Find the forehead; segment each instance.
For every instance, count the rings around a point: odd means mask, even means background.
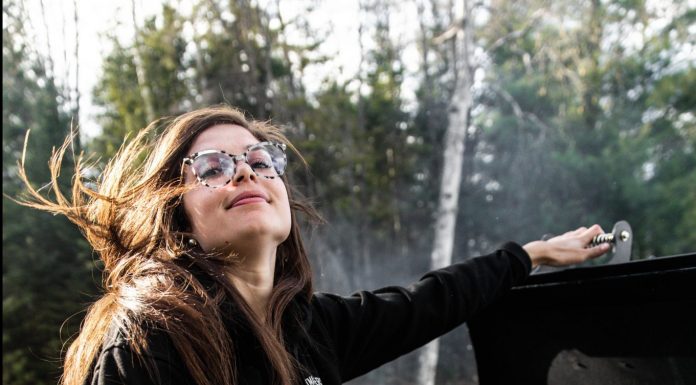
[[[209,127],[199,134],[193,141],[186,154],[191,154],[205,150],[215,149],[216,150],[223,150],[232,154],[240,154],[246,151],[247,147],[251,145],[260,142],[247,129],[241,126],[232,124],[220,124]]]

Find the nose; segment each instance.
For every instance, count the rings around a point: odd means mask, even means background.
[[[233,185],[238,185],[246,180],[252,181],[256,181],[257,176],[251,167],[246,161],[242,160],[236,160],[236,167],[235,174],[232,179]]]

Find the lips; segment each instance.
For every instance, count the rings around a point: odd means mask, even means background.
[[[268,196],[262,192],[258,191],[246,191],[248,192],[243,192],[236,196],[230,203],[226,208],[227,209],[247,204],[255,203],[268,202]]]

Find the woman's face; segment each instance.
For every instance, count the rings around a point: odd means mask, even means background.
[[[269,179],[257,176],[248,164],[240,160],[231,181],[222,187],[212,188],[198,182],[190,166],[185,165],[185,184],[196,184],[195,188],[184,194],[183,199],[184,210],[192,227],[192,232],[196,240],[204,251],[220,251],[224,253],[234,252],[246,256],[261,250],[273,250],[289,236],[291,225],[291,216],[287,190],[280,177]],[[231,124],[219,124],[206,129],[196,137],[187,153],[189,155],[206,150],[222,150],[230,154],[243,154],[249,146],[260,142],[248,130],[240,126]]]

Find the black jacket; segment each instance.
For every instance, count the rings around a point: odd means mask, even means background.
[[[496,252],[428,273],[418,282],[408,287],[388,287],[371,292],[363,291],[348,297],[319,293],[314,295],[310,303],[295,302],[288,310],[300,316],[301,326],[286,329],[286,347],[304,368],[301,373],[302,385],[337,385],[368,372],[423,345],[468,320],[480,309],[499,298],[514,285],[522,283],[529,273],[531,262],[526,252],[516,243],[506,243]],[[171,341],[164,333],[150,333],[148,356],[153,359],[159,370],[159,380],[153,381],[132,353],[125,337],[120,332],[112,332],[93,366],[92,374],[87,383],[92,385],[121,384],[193,384],[192,380]],[[270,382],[267,376],[267,362],[257,341],[241,327],[229,332],[235,343],[239,383],[246,385],[265,385]]]

